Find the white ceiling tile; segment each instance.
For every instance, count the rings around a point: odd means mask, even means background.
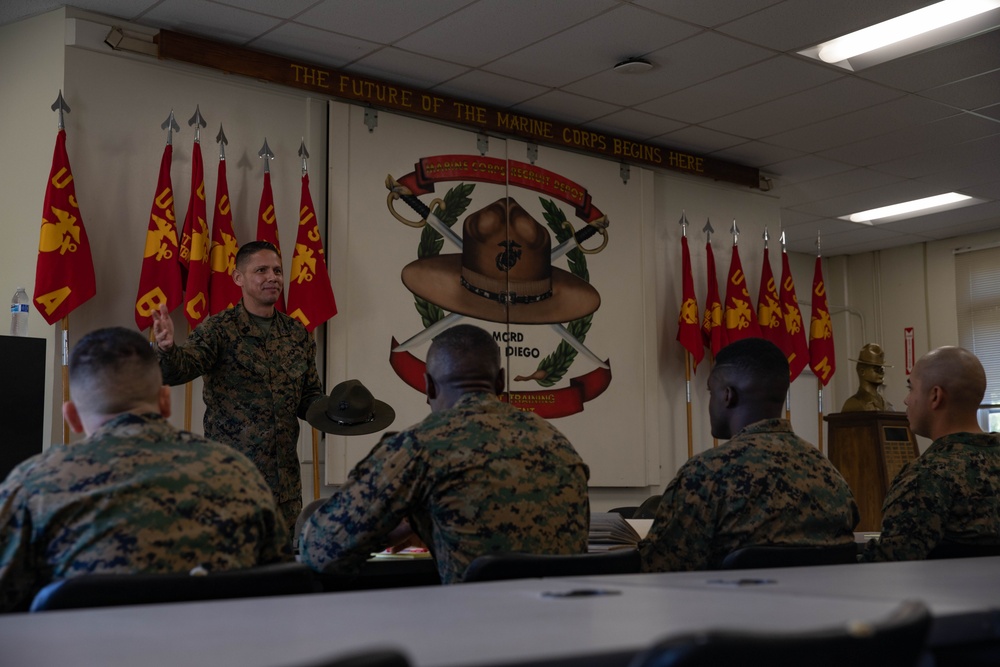
[[[817,178],[851,170],[851,165],[807,154],[800,157],[793,158],[789,160],[768,165],[767,171],[776,175],[776,180],[783,185]]]
[[[280,19],[222,5],[196,0],[164,0],[142,16],[143,22],[152,22],[159,26],[180,32],[206,37],[225,42],[243,44],[283,23]]]
[[[282,0],[278,2],[271,0],[210,0],[215,3],[261,14],[287,19],[293,17],[316,4],[316,0]]]
[[[782,207],[789,207],[850,193],[883,186],[900,181],[900,177],[864,168],[856,168],[816,178],[787,184],[780,178],[775,179],[776,186],[773,192],[781,201]]]
[[[940,147],[893,161],[880,163],[875,169],[907,178],[922,178],[934,176],[939,182],[947,183],[950,190],[1000,177],[1000,133],[988,137],[966,142],[946,144]],[[946,170],[948,175],[944,177],[940,176],[942,169]]]
[[[911,92],[916,92],[954,82],[986,72],[996,68],[1000,49],[1000,29],[998,29],[934,49],[880,64],[858,72],[860,77]]]
[[[671,147],[687,151],[699,150],[703,152],[712,152],[729,148],[745,143],[745,139],[697,126],[687,126],[681,129],[656,138],[658,142],[665,143]]]
[[[930,99],[962,109],[968,110],[977,109],[994,101],[1000,86],[1000,68],[989,72],[927,90],[921,91],[921,95]],[[1000,51],[998,51],[998,59],[994,64],[1000,66]]]
[[[880,85],[847,77],[843,77],[834,81],[726,116],[705,122],[705,126],[722,131],[753,138],[761,138],[800,126],[817,122],[900,97],[905,94]]]
[[[406,83],[412,86],[429,88],[469,71],[466,67],[424,56],[419,54],[409,53],[393,47],[385,47],[359,60],[348,67],[349,71],[398,83]]]
[[[259,49],[316,64],[339,68],[382,47],[374,43],[293,23],[286,23],[247,44],[248,48]]]
[[[737,2],[693,2],[689,0],[634,0],[635,4],[647,7],[663,14],[700,25],[710,27],[729,22],[763,8],[777,3],[782,0],[741,0]]]
[[[622,5],[484,66],[486,70],[517,78],[530,78],[545,85],[559,87],[599,72],[609,71],[616,64],[630,57],[644,56],[696,33],[698,28],[631,5]],[[621,31],[630,35],[627,44],[605,39],[611,31]],[[644,76],[632,75],[623,78],[646,79]]]
[[[542,86],[479,70],[470,70],[465,73],[455,77],[435,88],[435,92],[457,97],[478,101],[484,104],[500,108],[506,108],[546,93],[548,89]]]
[[[642,110],[692,123],[698,123],[722,116],[828,82],[843,75],[829,69],[787,56],[778,56],[657,99],[639,106]]]
[[[438,21],[444,17],[470,4],[472,0],[435,0],[431,2],[415,2],[411,0],[370,0],[363,2],[356,0],[326,0],[318,3],[314,0],[299,0],[314,6],[295,18],[295,22],[386,45],[392,44],[398,40]],[[253,0],[269,4],[285,4],[272,0]]]
[[[775,163],[784,162],[804,155],[799,151],[758,141],[751,141],[713,153],[712,157],[766,169],[770,165]]]
[[[809,152],[817,152],[905,128],[923,124],[953,115],[955,111],[949,107],[912,95],[908,95],[888,102],[792,130],[768,136],[766,141]]]
[[[585,98],[560,91],[553,91],[513,107],[523,113],[534,114],[546,118],[557,119],[569,124],[580,124],[598,117],[603,117],[620,109],[610,104]]]
[[[480,66],[516,51],[609,9],[617,3],[613,0],[547,0],[541,3],[534,0],[480,0],[431,24],[420,31],[398,41],[396,45],[407,50],[470,66]]]
[[[646,141],[677,130],[685,126],[685,124],[631,109],[624,109],[599,118],[590,123],[590,127],[597,130],[611,133],[641,141]]]

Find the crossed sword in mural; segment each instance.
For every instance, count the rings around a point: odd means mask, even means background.
[[[387,202],[392,215],[408,226],[421,227],[425,223],[429,225],[461,251],[463,247],[463,241],[456,232],[437,217],[432,210],[407,188],[389,175],[386,180],[386,187],[390,190]],[[551,250],[550,264],[599,232],[604,237],[604,242],[598,249],[590,252],[599,252],[607,243],[607,228],[609,223],[606,215],[584,226],[571,237],[567,239]],[[416,347],[433,338],[439,333],[465,318],[463,314],[453,312],[432,324],[397,346],[393,351],[403,351]],[[560,323],[549,323],[549,327],[578,352],[601,368],[608,369],[610,364],[601,359],[581,342]],[[401,199],[422,218],[422,222],[413,222],[400,217],[391,204],[396,199]]]

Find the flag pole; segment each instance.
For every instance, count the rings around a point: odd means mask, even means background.
[[[706,224],[702,230],[706,235],[706,246],[710,246],[711,240],[711,236],[714,231],[709,218],[706,218]],[[709,350],[709,360],[710,368],[714,366],[714,356],[715,352],[712,346],[711,339],[708,344]],[[713,448],[717,448],[718,444],[718,439],[713,435],[712,439],[713,443]],[[708,276],[709,281],[715,280],[717,284],[717,276]],[[711,306],[706,303],[707,308]],[[714,269],[714,259],[712,263]]]
[[[191,427],[191,418],[193,399],[193,381],[189,381],[185,386],[184,429],[190,431]],[[188,121],[188,126],[194,126],[194,142],[200,144],[200,132],[202,127],[207,127],[207,123],[200,112],[200,105],[196,105],[196,110],[193,115]],[[188,336],[190,336],[192,329],[189,322],[188,327]]]
[[[687,455],[689,459],[693,456],[693,433],[691,378],[691,353],[685,348],[684,359],[685,357],[685,380],[686,402],[687,451]],[[682,238],[686,238],[686,231],[688,223],[685,213],[682,210],[682,216],[680,222],[682,229]]]
[[[823,430],[823,386],[821,378],[817,374],[818,412],[818,448],[821,455],[824,451]],[[820,233],[817,229],[816,249],[817,247],[817,259],[821,258],[821,250]]]
[[[69,316],[68,314],[61,319],[62,360],[62,367],[61,371],[62,379],[62,397],[64,403],[70,401],[68,360],[69,352],[68,334],[69,328]],[[70,427],[68,422],[63,417],[63,444],[69,444],[70,434]],[[62,115],[60,110],[60,117]]]

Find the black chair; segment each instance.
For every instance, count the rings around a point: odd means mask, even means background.
[[[714,667],[718,665],[766,665],[770,667],[799,667],[805,664],[814,667],[914,667],[927,657],[927,639],[931,624],[930,612],[922,602],[905,602],[886,619],[874,622],[850,622],[839,627],[800,633],[749,632],[722,630],[697,632],[665,639],[635,657],[628,667]]]
[[[927,556],[927,560],[996,556],[1000,555],[1000,545],[962,544],[950,541],[942,541]]]
[[[654,519],[662,498],[662,494],[655,494],[646,499],[636,510],[631,518],[638,519]]]
[[[88,574],[61,580],[45,586],[35,597],[29,609],[33,612],[66,609],[208,600],[302,594],[321,592],[322,588],[310,569],[300,563],[280,563],[201,576],[185,574]]]
[[[468,567],[464,576],[464,582],[476,582],[506,580],[513,579],[636,573],[640,572],[640,560],[638,551],[632,547],[605,552],[565,555],[549,555],[518,553],[489,554],[476,558]]]
[[[372,650],[343,655],[306,664],[299,664],[294,667],[412,667],[406,655],[396,649],[374,649]]]
[[[834,546],[802,546],[758,545],[743,547],[732,552],[725,557],[721,565],[721,569],[750,569],[825,565],[857,563],[857,545],[852,542],[844,545]]]
[[[608,512],[618,513],[624,518],[628,519],[635,518],[635,512],[639,509],[638,506],[624,506],[610,509]]]

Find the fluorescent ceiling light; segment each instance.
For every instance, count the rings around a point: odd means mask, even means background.
[[[1000,16],[1000,0],[945,0],[820,44],[799,53],[852,71],[955,40],[962,39],[999,24]]]
[[[983,201],[969,196],[954,192],[943,194],[868,210],[840,217],[840,219],[862,224],[872,225],[925,215],[936,212],[977,204]]]

